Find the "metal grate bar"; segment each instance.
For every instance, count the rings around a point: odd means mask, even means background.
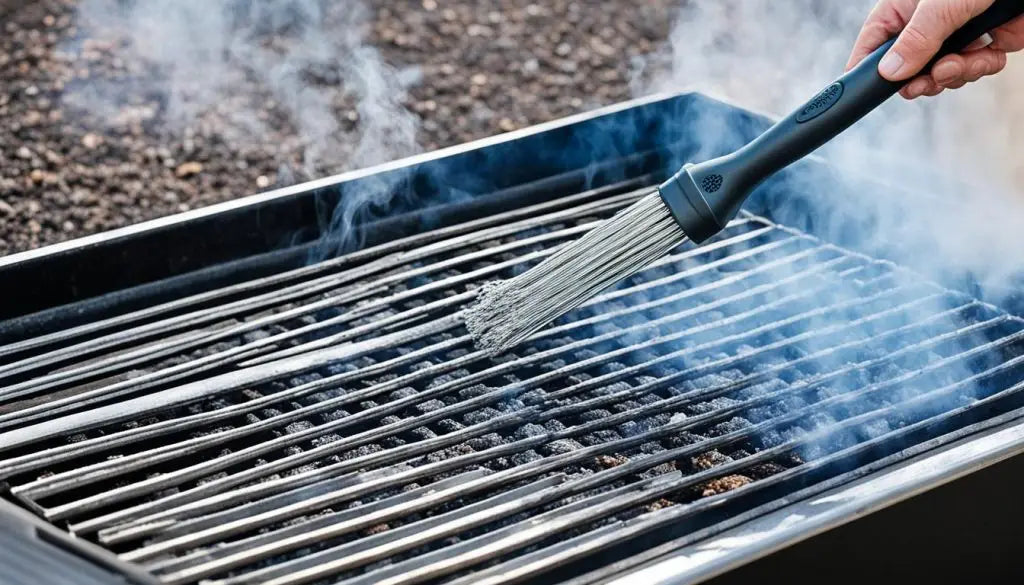
[[[673,261],[678,261],[709,253],[716,250],[720,247],[718,244],[743,242],[751,238],[750,233],[738,235],[704,247],[682,253],[672,257]],[[677,276],[659,279],[658,285],[662,285],[704,272],[704,271],[719,267],[729,262],[712,262],[706,267],[702,267],[686,271]],[[770,251],[791,240],[782,240],[784,241],[765,245],[748,251],[736,254],[734,258],[728,259],[732,262],[745,259],[755,253]],[[600,297],[587,306],[591,306],[595,304],[621,296],[627,291],[617,291],[604,296]],[[235,389],[241,389],[244,385],[255,383],[249,379],[227,386],[220,385],[224,391]],[[69,432],[75,430],[81,430],[89,427],[86,425],[70,428],[62,428],[60,432]],[[138,413],[147,412],[136,404],[132,404],[132,411]],[[649,288],[645,284],[627,290],[643,291]],[[6,439],[5,444],[14,444],[11,436],[0,435],[0,438]],[[486,357],[484,352],[477,352],[476,357],[481,360]],[[55,411],[54,407],[55,403],[47,403],[51,413]],[[552,335],[556,331],[542,332],[541,335]],[[166,406],[173,404],[163,400],[160,406]],[[721,285],[732,284],[732,281],[725,279]],[[468,343],[469,337],[460,338],[462,343]],[[0,415],[0,428],[2,428],[4,417]],[[388,365],[393,367],[398,364],[392,361]],[[764,234],[760,230],[751,233]],[[79,395],[78,399],[82,399],[84,395]],[[13,413],[14,417],[22,413]],[[52,421],[48,426],[53,427]],[[672,300],[678,300],[678,296]],[[40,408],[41,411],[46,409]]]
[[[404,491],[398,494],[342,511],[322,516],[269,533],[261,534],[234,542],[214,549],[198,549],[188,554],[151,563],[146,566],[151,570],[167,573],[177,572],[235,554],[242,551],[269,544],[278,539],[299,535],[307,530],[325,527],[348,521],[364,514],[407,503],[433,491],[443,490],[456,485],[483,477],[489,473],[485,468],[465,472],[449,478],[439,480],[427,486]]]
[[[848,447],[821,459],[807,462],[800,466],[761,480],[755,485],[742,486],[733,491],[705,498],[692,503],[666,508],[654,513],[644,514],[630,521],[599,529],[556,546],[543,549],[452,581],[449,585],[495,585],[518,582],[524,578],[548,571],[553,567],[591,554],[661,527],[666,527],[720,504],[725,500],[741,497],[744,493],[790,481],[796,476],[806,475],[859,452],[868,451],[879,444],[920,431],[950,418],[974,411],[984,410],[994,403],[1024,390],[1024,382],[1019,382],[1011,387],[976,401],[893,430],[865,442]],[[732,522],[721,522],[719,529],[727,528]],[[921,402],[926,403],[931,396],[921,396]],[[464,541],[465,546],[472,547],[472,541]],[[882,411],[877,410],[870,413],[876,415]],[[897,410],[899,406],[892,406],[890,410]],[[993,368],[992,372],[1006,368]],[[953,386],[963,386],[963,382]]]
[[[1004,345],[1021,339],[1024,334],[1019,334],[979,347],[965,353],[932,365],[927,369],[911,373],[897,380],[888,381],[883,384],[879,384],[855,394],[853,398],[843,395],[829,399],[817,405],[813,405],[791,414],[785,418],[788,420],[797,420],[814,411],[814,409],[824,405],[828,405],[852,400],[870,392],[878,391],[879,388],[884,388],[896,385],[900,382],[919,376],[924,372],[933,369],[939,369],[945,366],[950,362],[956,359],[963,359],[968,355],[982,354],[997,345]],[[712,446],[702,444],[690,447],[697,452],[709,448]],[[614,472],[619,473],[629,472],[628,466],[634,463],[630,463]],[[750,434],[749,429],[741,432],[740,438],[749,438]],[[778,421],[770,421],[758,426],[762,427],[777,424]],[[650,458],[641,460],[645,466],[647,464],[654,465]],[[690,425],[695,425],[698,421],[685,421]],[[735,438],[728,435],[724,437],[731,441]],[[614,447],[614,445],[601,445],[602,448]],[[679,453],[670,453],[673,457],[679,455]],[[719,413],[713,413],[716,418],[720,417]],[[1017,362],[1012,362],[1009,366],[1015,366]],[[772,396],[771,400],[778,396]],[[998,369],[1005,369],[1002,366]],[[635,464],[639,465],[640,461]]]
[[[847,428],[868,422],[881,414],[899,407],[885,407],[839,422],[836,426],[823,429],[804,439],[794,440],[751,456],[668,482],[638,498],[626,499],[617,506],[606,504],[602,506],[587,505],[569,513],[559,510],[505,529],[505,534],[496,533],[460,543],[431,555],[426,555],[365,574],[358,578],[342,581],[347,584],[366,583],[411,584],[437,578],[524,547],[574,527],[608,516],[616,511],[716,479],[734,474],[760,461],[766,461],[792,451],[801,445],[823,440]],[[706,509],[729,497],[736,497],[739,490],[763,489],[766,483],[740,487],[734,492],[709,497],[694,504],[671,507],[672,520],[678,522],[686,512],[692,512],[697,508]],[[336,574],[335,568],[329,563],[312,569],[287,575],[267,583],[294,585]],[[936,395],[961,387],[969,381],[965,380],[915,398],[914,402],[926,403]],[[690,446],[679,450],[657,455],[658,459],[683,456],[694,451]],[[842,452],[818,460],[816,467],[825,465],[848,453]],[[878,442],[877,438],[846,450],[863,450]],[[798,467],[789,473],[807,473],[810,468]],[[1023,388],[1023,383],[1013,388]],[[1018,359],[1016,366],[1024,360]],[[941,415],[933,418],[946,418]]]
[[[352,566],[375,561],[429,542],[437,538],[452,535],[487,523],[523,508],[529,508],[557,498],[559,491],[554,487],[566,481],[565,474],[555,474],[518,488],[506,491],[450,512],[430,517],[339,547],[334,552]],[[315,544],[323,539],[355,531],[354,527],[398,515],[409,515],[404,510],[393,507],[379,512],[368,512],[346,522],[335,522],[328,526],[312,527],[302,533],[289,537],[282,537],[203,565],[162,577],[163,582],[175,584],[192,582],[237,566],[244,566],[258,560],[308,544]],[[258,576],[260,580],[294,570],[299,567],[304,568],[321,563],[323,555],[316,554],[272,567]],[[436,490],[432,493],[408,503],[408,507],[430,506],[432,498],[440,497],[446,490]]]
[[[383,277],[365,284],[339,291],[334,295],[287,310],[202,335],[190,335],[172,344],[161,343],[124,354],[120,354],[76,368],[67,369],[0,389],[0,399],[10,399],[46,391],[69,383],[96,378],[163,357],[300,317],[322,309],[355,302],[387,290],[393,284],[470,262],[557,239],[571,238],[593,227],[592,222],[554,231],[469,253]],[[413,295],[425,293],[475,278],[476,274],[470,273],[457,278],[440,280],[423,287],[372,302],[373,307],[386,306]],[[355,318],[358,314],[351,317],[340,316],[315,323],[252,345],[259,346],[271,345]],[[0,375],[12,375],[50,365],[53,354],[45,354],[37,358],[26,360],[0,368]],[[366,270],[355,270],[327,278],[326,289],[335,288],[346,281],[366,277]],[[488,237],[463,237],[456,243],[450,243],[443,251],[485,241]],[[606,204],[590,209],[573,211],[596,213],[618,209],[622,204]],[[256,309],[265,307],[258,298],[255,303],[240,300],[241,308]],[[67,350],[71,357],[78,357],[91,349],[76,346]],[[510,265],[532,260],[548,254],[522,256]],[[221,322],[226,315],[223,311],[208,310],[210,316]],[[522,230],[524,226],[509,226],[500,230],[514,233]],[[294,300],[271,296],[272,305]],[[409,262],[421,261],[427,255],[420,251]],[[118,344],[138,341],[137,336],[121,340]],[[190,320],[185,326],[196,326],[195,320]],[[491,272],[502,269],[492,266]],[[550,222],[564,219],[558,216]]]
[[[525,218],[525,223],[515,224],[521,226],[533,226],[538,215],[551,214],[566,207],[585,207],[590,200],[597,199],[597,206],[620,201],[626,204],[648,192],[650,188],[642,187],[647,176],[610,185],[466,222],[425,232],[353,252],[304,267],[194,295],[115,317],[94,322],[54,333],[0,346],[0,357],[22,353],[26,351],[59,343],[140,322],[211,302],[310,277],[322,273],[378,260],[388,255],[387,263],[393,261],[396,254],[409,250],[425,249],[440,240],[485,231],[490,235],[511,233],[508,226]],[[173,318],[196,325],[191,319],[216,313],[225,314],[233,307],[255,302],[260,296],[247,298],[239,304],[220,305],[216,310],[200,311]],[[151,333],[160,335],[171,330],[160,329]],[[486,231],[493,226],[498,226],[497,230]],[[616,194],[624,190],[630,191],[623,194]]]
[[[175,544],[162,543],[149,548],[157,550],[163,550],[174,544],[183,545],[196,545],[204,539],[214,538],[227,533],[236,533],[242,530],[248,530],[260,525],[255,523],[267,523],[279,518],[287,517],[287,514],[308,512],[320,507],[330,505],[336,501],[329,498],[335,498],[336,494],[327,494],[320,498],[316,498],[285,508],[275,510],[273,514],[263,518],[256,516],[247,516],[232,525],[223,525],[216,527],[205,533],[194,533],[182,538]],[[551,439],[556,441],[559,437],[556,433]]]
[[[137,469],[142,466],[155,464],[170,458],[191,455],[211,444],[231,439],[345,405],[358,399],[374,395],[367,392],[357,396],[345,396],[325,401],[245,427],[212,436],[202,437],[117,459],[47,477],[20,489],[33,497],[42,497],[63,489],[74,489],[89,482],[110,477],[103,473],[92,475],[95,471],[110,470],[116,473]],[[829,262],[810,270],[779,281],[772,285],[764,285],[676,315],[672,317],[654,321],[648,325],[668,324],[690,315],[741,299],[765,292],[776,286],[818,273],[827,268]],[[265,443],[259,449],[268,450],[295,442],[313,434],[322,434],[330,430],[337,430],[337,426],[325,425],[284,437],[278,441]],[[572,329],[634,312],[630,310],[605,315],[572,324]],[[636,306],[636,310],[659,306],[677,299],[670,297]],[[485,370],[474,378],[465,380],[459,385],[464,386],[493,375],[493,370]],[[633,327],[621,331],[619,335],[642,330],[644,327]],[[596,341],[614,337],[610,335],[592,339]],[[522,363],[535,362],[542,358],[535,357]],[[51,487],[35,491],[43,486]],[[558,352],[570,351],[571,347]],[[358,419],[351,419],[349,425]],[[398,385],[396,380],[391,386]],[[423,395],[416,395],[421,400]],[[235,454],[240,458],[242,454]]]
[[[811,296],[821,289],[817,287],[765,304],[710,325],[687,329],[668,336],[659,337],[574,364],[566,369],[533,378],[519,388],[519,392],[608,359],[642,348],[668,343],[691,335],[699,331],[723,327],[766,312],[797,299]],[[403,408],[489,378],[510,368],[520,369],[522,363],[535,362],[548,356],[538,355],[507,363],[412,396],[385,404],[341,421],[325,429],[318,427],[310,431],[323,432],[394,413]],[[47,516],[55,519],[66,518],[76,513],[133,497],[145,492],[175,485],[181,481],[173,474],[166,474],[127,487],[93,496],[75,503],[48,510]],[[285,468],[285,464],[297,464],[351,448],[350,444],[339,444],[335,442],[288,458],[241,473],[231,478],[234,484],[253,479],[254,474],[267,474]],[[865,299],[854,299],[831,307],[821,308],[741,334],[745,337],[778,328],[834,310],[860,305],[889,296],[900,289],[894,289]],[[249,453],[233,454],[223,460],[218,468],[214,462],[205,462],[178,472],[177,476],[198,477],[232,464],[245,457],[270,451],[276,446],[269,442],[256,447]],[[489,400],[495,400],[508,395],[509,388],[493,392]],[[651,323],[651,325],[678,321],[680,313]],[[586,340],[585,345],[600,340],[602,336]],[[714,306],[726,303],[727,298],[710,304]],[[688,312],[703,312],[704,307],[697,307]],[[183,498],[189,492],[179,492],[175,497]],[[646,329],[648,324],[625,331]],[[732,341],[732,337],[726,337],[716,343]],[[375,436],[376,431],[367,431],[364,436]],[[433,415],[447,418],[447,412]],[[64,488],[74,488],[78,484],[72,483]],[[757,294],[765,290],[751,289]],[[787,282],[781,279],[774,286]],[[741,292],[741,297],[752,296]],[[16,495],[21,495],[21,491],[15,490]]]

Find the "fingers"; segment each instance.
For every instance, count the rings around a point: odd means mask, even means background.
[[[943,58],[932,68],[931,77],[940,86],[951,88],[955,85],[961,86],[965,83],[976,81],[982,77],[1000,72],[1005,68],[1007,59],[1005,52],[989,48],[985,48],[966,53],[951,55]]]
[[[879,73],[888,80],[899,81],[909,79],[922,70],[928,62],[937,52],[946,38],[969,20],[989,7],[994,0],[921,0],[892,47],[879,63]]]
[[[944,89],[958,89],[967,83],[976,81],[983,77],[1000,72],[1006,67],[1007,57],[1005,52],[988,47],[965,53],[946,56],[933,67],[930,74],[919,76],[906,85],[900,92],[903,97],[913,99],[917,97],[937,95]]]
[[[906,25],[917,6],[919,0],[881,0],[873,9],[869,15],[857,38],[846,66],[846,70],[850,69],[876,49],[901,31]]]
[[[899,93],[907,99],[937,95],[945,89],[957,89],[982,77],[1000,72],[1005,68],[1008,52],[1024,50],[1024,16],[984,35],[961,53],[944,57],[926,74],[919,73],[934,56],[949,35],[992,5],[995,0],[881,0],[870,13],[855,43],[846,68],[850,69],[893,36],[897,36],[897,40],[879,64],[879,72],[883,77],[895,81],[909,80]]]
[[[913,99],[924,96],[932,97],[942,92],[945,88],[939,85],[929,76],[919,76],[911,81],[900,90],[900,95],[907,99]]]

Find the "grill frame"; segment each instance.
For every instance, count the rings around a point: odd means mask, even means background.
[[[310,222],[309,208],[333,196],[344,196],[345,185],[354,188],[378,176],[415,176],[438,173],[478,158],[495,161],[490,168],[504,166],[508,152],[542,152],[535,144],[577,140],[609,127],[619,133],[586,162],[598,166],[591,178],[596,183],[645,168],[649,161],[634,168],[603,170],[599,166],[621,154],[620,147],[649,151],[667,136],[685,136],[698,119],[718,115],[737,121],[738,131],[718,145],[724,151],[747,141],[769,124],[771,120],[695,93],[648,97],[504,135],[268,193],[0,259],[0,287],[18,281],[20,290],[55,287],[54,294],[11,304],[10,313],[22,315],[0,327],[0,341],[25,334],[57,330],[72,323],[67,302],[80,301],[72,308],[84,321],[152,302],[164,295],[176,296],[198,292],[192,272],[199,270],[210,286],[273,272],[302,261],[313,244],[282,252],[274,250],[281,235]],[[829,529],[855,520],[863,509],[875,512],[894,505],[913,494],[938,487],[956,475],[995,464],[1024,452],[1024,423],[1009,419],[1001,429],[973,429],[978,435],[959,439],[958,446],[969,451],[977,446],[983,454],[968,461],[969,470],[961,470],[942,453],[955,451],[954,446],[935,453],[924,453],[893,468],[878,471],[861,481],[893,482],[898,469],[916,465],[936,471],[869,497],[855,495],[852,509],[799,532],[775,533],[752,549],[732,550],[714,562],[674,574],[669,582],[696,582],[809,537],[811,532]],[[157,270],[135,272],[153,249],[189,241],[206,242],[211,230],[251,229],[252,222],[290,208],[281,221],[258,238],[246,238],[220,255],[193,255],[191,260],[156,262]],[[561,167],[526,170],[494,181],[497,185],[476,185],[471,194],[513,188],[516,181],[577,181],[581,178],[571,170],[581,161],[569,157]],[[763,186],[747,208],[771,217],[771,201],[785,191],[787,198],[810,199],[814,193],[795,190],[785,175]],[[73,550],[140,583],[147,580],[97,547],[62,536],[53,535]],[[697,546],[712,546],[770,519],[783,518],[802,504],[798,502],[694,545],[690,544],[673,554],[685,554]],[[698,152],[694,144],[670,138],[668,150],[650,155],[655,165],[670,168]],[[94,271],[96,258],[121,265],[121,270],[131,281],[103,279],[103,270]],[[799,172],[833,174],[833,169],[813,158],[800,164]],[[413,227],[385,221],[384,237],[398,237]],[[27,516],[7,504],[0,506],[0,520],[13,517],[11,511]],[[82,299],[126,287],[130,288],[112,298]],[[53,528],[29,516],[17,521],[36,525],[37,530]],[[472,211],[482,215],[494,211],[485,201]],[[636,129],[653,124],[654,130],[639,140]],[[836,487],[833,494],[849,494],[853,484]],[[468,188],[455,178],[449,188]],[[814,225],[799,226],[814,235]],[[856,241],[835,242],[856,248]],[[863,185],[862,179],[852,177],[851,184]],[[431,206],[428,198],[413,205]],[[702,158],[719,152],[701,151]],[[627,576],[635,567],[624,567]]]
[[[949,443],[935,447],[936,439],[908,460],[893,456],[879,461],[875,467],[883,468],[868,474],[849,473],[828,482],[832,486],[806,498],[795,494],[790,503],[770,512],[751,510],[750,518],[710,538],[680,546],[671,552],[621,564],[614,570],[600,570],[563,584],[598,583],[605,585],[624,585],[635,582],[663,585],[702,583],[721,585],[748,582],[734,569],[750,567],[759,578],[783,577],[776,564],[757,572],[758,562],[773,555],[806,563],[793,582],[814,584],[833,577],[839,582],[859,582],[863,578],[893,579],[897,574],[933,582],[956,582],[961,578],[1006,577],[999,568],[971,563],[1011,554],[1020,531],[1020,506],[993,506],[986,525],[992,529],[987,533],[977,533],[974,523],[956,518],[955,513],[972,508],[961,504],[965,490],[980,501],[991,496],[996,503],[1011,503],[989,485],[975,480],[975,476],[1019,477],[1024,465],[1021,450],[1024,443],[1024,409],[1018,409],[979,424],[969,426],[941,438]],[[841,532],[867,520],[878,531],[906,531],[904,520],[909,513],[921,522],[917,530],[940,526],[947,534],[969,534],[978,544],[965,547],[965,538],[928,537],[905,541],[911,549],[887,550],[886,542],[856,541],[864,547],[857,557],[877,561],[879,568],[855,567],[856,578],[843,571],[850,563],[841,550],[823,548],[817,543],[831,532]],[[928,512],[908,511],[915,503],[914,499],[927,493],[932,496],[929,503],[954,511],[953,517],[937,521],[928,519]],[[930,562],[899,572],[901,554]]]

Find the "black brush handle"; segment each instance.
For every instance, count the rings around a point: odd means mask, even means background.
[[[787,117],[777,123],[753,141],[730,155],[695,165],[687,165],[661,187],[662,196],[687,235],[698,244],[723,228],[735,215],[751,191],[764,179],[817,149],[893,96],[906,82],[893,82],[885,79],[877,71],[878,63],[896,40],[893,39],[882,45],[847,73],[829,85]],[[930,70],[937,60],[949,54],[961,51],[982,35],[1024,14],[1024,0],[996,0],[992,6],[951,35],[924,70]]]

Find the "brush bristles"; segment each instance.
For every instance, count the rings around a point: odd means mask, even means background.
[[[464,313],[464,322],[479,348],[496,353],[518,344],[550,322],[615,284],[641,270],[687,240],[658,193],[654,192],[614,216],[572,243],[564,247],[537,266],[512,279],[486,283],[479,291],[476,303]]]

